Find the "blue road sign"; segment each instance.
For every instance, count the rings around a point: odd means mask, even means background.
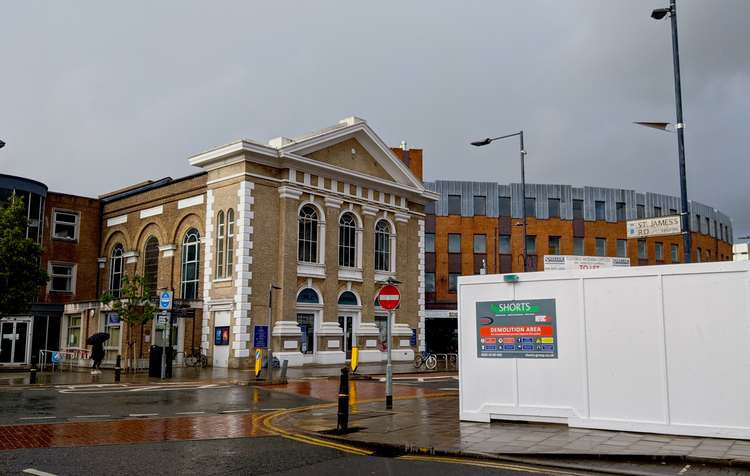
[[[255,325],[254,328],[254,348],[258,349],[261,348],[268,348],[269,344],[268,340],[269,336],[269,330],[268,326],[264,325]]]
[[[416,329],[412,329],[412,333],[410,337],[410,345],[412,346],[416,346],[417,344],[417,331]]]
[[[172,306],[172,299],[173,295],[172,291],[161,291],[159,295],[159,310],[170,310]]]
[[[60,357],[61,357],[59,353],[57,352],[52,352],[51,357],[52,364],[53,363],[59,363],[61,359]]]

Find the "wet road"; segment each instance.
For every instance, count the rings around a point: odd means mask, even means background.
[[[191,474],[212,475],[243,474],[304,475],[394,475],[407,474],[411,476],[458,475],[486,475],[549,474],[546,470],[512,469],[505,467],[483,467],[435,461],[416,461],[394,458],[352,455],[329,448],[313,446],[275,436],[268,437],[224,439],[218,440],[167,442],[69,448],[32,449],[13,450],[0,453],[0,475],[23,475],[22,471],[31,469],[59,476],[90,474],[105,475],[187,475]],[[558,472],[557,475],[574,473]]]
[[[180,385],[143,385],[139,386],[109,385],[94,386],[88,385],[63,386],[56,388],[34,388],[3,389],[0,393],[0,425],[40,423],[52,423],[68,421],[83,421],[95,419],[107,419],[193,415],[212,415],[228,413],[254,412],[308,405],[320,400],[292,393],[276,392],[257,387],[214,384],[184,384]]]

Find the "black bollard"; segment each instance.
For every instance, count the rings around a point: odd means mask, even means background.
[[[344,434],[348,429],[349,405],[349,367],[345,367],[341,369],[340,386],[338,397],[338,414],[337,431]]]
[[[120,382],[121,374],[121,355],[118,354],[116,358],[115,370],[114,377],[114,381],[116,382]]]
[[[30,384],[36,384],[37,380],[37,358],[34,354],[31,358],[30,379]]]

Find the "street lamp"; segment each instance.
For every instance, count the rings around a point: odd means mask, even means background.
[[[520,132],[492,138],[488,138],[481,140],[471,142],[471,145],[479,147],[488,145],[494,141],[516,136],[519,136],[520,140],[521,177],[522,192],[523,228],[523,269],[526,273],[528,258],[526,238],[527,226],[525,203],[526,198],[525,189],[525,158],[526,152],[524,148],[524,133],[522,129]]]
[[[689,206],[687,196],[686,173],[684,146],[684,127],[682,106],[678,41],[676,7],[676,0],[671,0],[668,8],[653,9],[650,17],[658,21],[669,15],[671,23],[673,58],[674,82],[676,110],[676,122],[673,126],[677,133],[681,200],[681,231],[683,235],[685,263],[691,263],[691,240]],[[648,127],[669,130],[670,123],[636,123]]]

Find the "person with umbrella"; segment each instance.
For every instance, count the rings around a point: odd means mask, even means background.
[[[100,332],[89,337],[86,342],[88,345],[92,345],[92,349],[90,357],[93,361],[91,375],[101,374],[100,366],[105,354],[103,345],[110,337],[109,333],[104,332]]]

